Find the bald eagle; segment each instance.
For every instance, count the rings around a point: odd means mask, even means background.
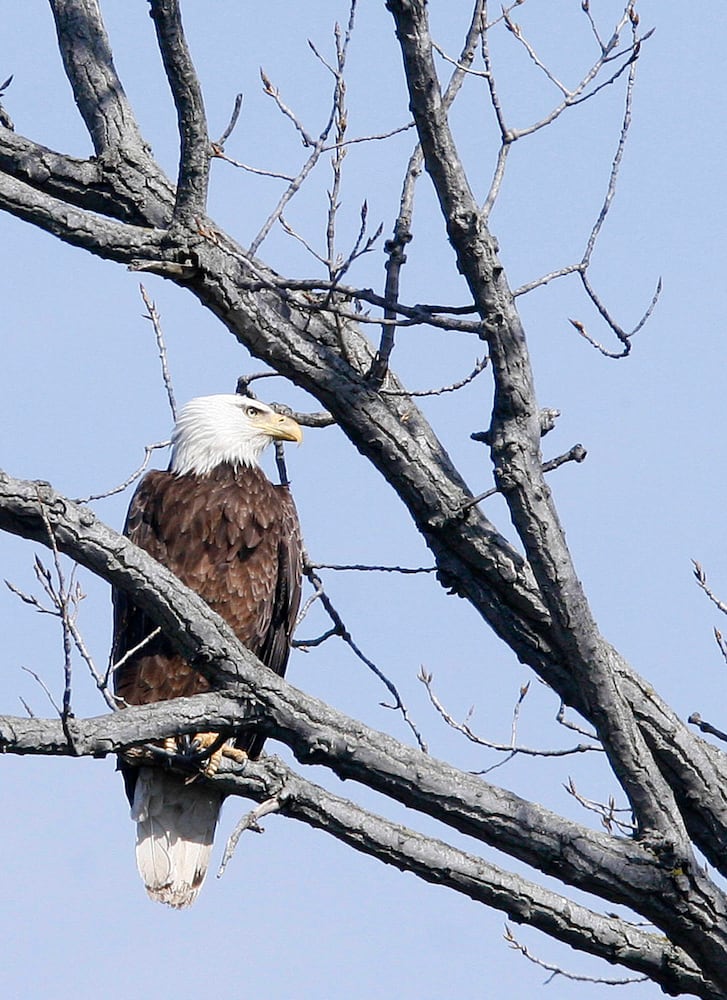
[[[133,495],[124,530],[128,537],[174,573],[229,623],[239,640],[276,673],[285,674],[291,637],[299,605],[302,557],[299,522],[288,487],[272,485],[259,466],[260,453],[274,440],[301,442],[301,426],[262,403],[243,395],[217,395],[194,399],[181,410],[172,437],[173,450],[169,470],[148,472]],[[136,862],[150,897],[178,909],[192,904],[204,879],[223,798],[218,791],[156,767],[132,765],[128,757],[120,761],[133,818],[137,824]],[[122,705],[138,705],[192,695],[209,689],[209,682],[192,668],[126,593],[113,591],[115,690]],[[264,738],[250,731],[236,734],[235,745],[252,757],[259,756]]]

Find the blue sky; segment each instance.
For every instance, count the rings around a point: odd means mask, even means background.
[[[710,633],[719,618],[692,582],[690,558],[702,561],[715,588],[726,597],[724,392],[725,104],[722,45],[727,15],[719,4],[705,10],[641,2],[642,27],[656,26],[639,65],[633,124],[616,199],[594,259],[593,280],[626,327],[637,321],[661,275],[665,291],[629,360],[607,361],[575,334],[567,317],[582,319],[600,340],[608,336],[571,278],[521,299],[541,404],[564,414],[545,444],[547,459],[582,441],[590,453],[584,465],[563,467],[551,480],[576,561],[603,632],[684,716],[696,710],[721,726],[726,672]],[[133,829],[113,762],[6,758],[0,771],[4,807],[0,987],[7,996],[39,997],[195,995],[198,990],[304,998],[532,996],[546,976],[502,943],[504,916],[371,861],[292,821],[269,817],[264,836],[245,835],[223,880],[210,879],[192,911],[172,914],[147,901],[133,866]],[[134,274],[68,247],[2,215],[3,363],[0,367],[0,465],[13,475],[50,481],[73,498],[121,483],[141,459],[144,443],[166,439],[171,427],[154,344]],[[513,703],[528,674],[461,601],[446,596],[432,579],[327,574],[328,590],[361,647],[396,681],[434,754],[473,771],[494,762],[450,734],[431,712],[416,676],[422,664],[435,675],[437,691],[456,717],[475,705],[474,724],[491,739],[507,740]],[[259,86],[260,65],[315,133],[326,118],[330,78],[308,49],[307,37],[330,56],[332,23],[347,19],[347,6],[334,0],[304,4],[196,1],[183,5],[189,39],[203,85],[212,135],[223,132],[237,91],[245,94],[243,114],[226,151],[259,167],[295,173],[306,152]],[[578,258],[604,193],[622,111],[621,92],[614,87],[515,149],[492,222],[513,287]],[[335,430],[312,432],[287,458],[309,550],[318,561],[428,564],[429,558],[402,508]],[[5,102],[19,134],[82,157],[90,152],[55,50],[52,19],[45,5],[4,3],[0,79],[15,74]],[[237,376],[262,368],[182,290],[150,275],[144,282],[162,314],[177,398],[233,390]],[[143,129],[165,169],[176,174],[175,121],[145,4],[103,3],[118,69]],[[382,3],[363,3],[350,57],[350,135],[382,132],[407,122],[407,104],[391,18]],[[55,622],[33,614],[4,590],[0,595],[3,648],[0,713],[22,713],[22,696],[38,714],[53,714],[42,691],[23,667],[36,671],[59,696],[62,686],[62,652]],[[293,655],[290,679],[380,729],[408,739],[400,719],[380,705],[386,692],[340,643],[330,642],[314,653]],[[390,232],[412,137],[411,132],[380,145],[352,148],[347,160],[341,211],[341,248],[351,243],[364,197],[372,224]],[[421,179],[403,300],[465,301],[426,179]],[[461,393],[422,404],[475,492],[490,486],[486,455],[468,434],[487,425],[490,391],[487,372]],[[482,345],[465,336],[408,330],[400,333],[394,363],[408,385],[418,389],[452,382],[470,371]],[[580,820],[586,818],[562,788],[569,774],[589,797],[605,798],[614,786],[591,757],[564,764],[515,762],[490,777]],[[575,83],[587,40],[579,2],[529,0],[516,13],[531,39],[568,83]],[[238,240],[249,243],[276,201],[281,185],[215,162],[209,212]],[[483,197],[491,175],[497,132],[480,82],[470,81],[452,116],[475,190]],[[516,127],[536,118],[555,98],[506,34],[492,46],[504,105]],[[108,588],[83,574],[82,629],[99,663],[106,663],[110,625]],[[285,215],[292,225],[321,248],[328,167],[323,165]],[[536,682],[523,709],[520,736],[529,745],[552,746],[565,738],[551,722],[558,703]],[[318,273],[300,246],[276,230],[260,252],[279,272],[302,276]],[[445,51],[458,52],[470,5],[431,1],[433,28]],[[32,546],[0,537],[0,576],[32,589]],[[605,977],[614,971],[524,930],[517,933],[542,958]],[[305,395],[277,380],[259,385],[260,396],[313,409]],[[76,712],[96,715],[104,708],[77,667]],[[367,256],[351,281],[381,285],[381,252]],[[129,494],[98,503],[99,517],[120,528]],[[247,805],[236,799],[226,805],[217,851]],[[601,996],[601,988],[557,981],[558,998]],[[607,28],[620,4],[592,1],[593,12]],[[342,792],[383,811],[374,793],[347,787]],[[388,814],[441,835],[435,826],[387,807]],[[316,634],[325,624],[318,614],[300,626],[303,637]],[[507,534],[507,517],[496,499],[487,510]],[[645,985],[634,996],[662,995]]]

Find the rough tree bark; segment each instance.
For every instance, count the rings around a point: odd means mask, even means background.
[[[237,244],[206,213],[211,146],[201,93],[183,31],[177,0],[150,0],[154,28],[178,116],[180,151],[177,184],[170,183],[150,154],[118,77],[96,0],[50,0],[64,66],[96,156],[74,160],[0,126],[0,208],[98,257],[163,276],[198,298],[250,352],[314,396],[398,495],[433,554],[442,585],[468,600],[503,641],[593,727],[633,811],[637,832],[630,840],[575,823],[347,718],[265,671],[206,606],[150,558],[51,487],[0,477],[0,528],[58,549],[108,581],[130,592],[215,686],[212,694],[81,720],[0,719],[0,749],[6,753],[102,756],[170,734],[234,728],[242,716],[290,747],[302,764],[314,763],[378,791],[608,903],[622,903],[656,925],[660,933],[648,933],[622,918],[607,917],[442,842],[401,827],[317,786],[271,758],[241,770],[228,765],[215,779],[229,794],[276,800],[281,813],[323,829],[354,848],[499,909],[579,949],[643,973],[668,992],[714,998],[727,995],[727,898],[695,859],[695,848],[727,876],[727,811],[724,755],[693,733],[600,634],[571,558],[546,479],[540,444],[544,421],[536,398],[525,333],[485,214],[473,195],[448,122],[449,97],[441,95],[424,0],[389,0],[426,173],[436,193],[456,265],[465,280],[477,322],[448,317],[451,329],[465,329],[487,343],[494,383],[494,407],[487,437],[497,488],[507,502],[524,557],[489,522],[426,420],[391,369],[363,334],[349,303],[353,297],[383,306],[385,317],[422,317],[426,309],[401,307],[388,284],[385,297],[320,282],[289,282]],[[485,33],[486,5],[477,2],[459,72]],[[629,4],[624,19],[636,28],[635,10]]]

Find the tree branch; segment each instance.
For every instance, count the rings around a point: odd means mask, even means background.
[[[101,160],[82,160],[58,153],[0,126],[0,171],[66,204],[118,219],[136,225],[147,224],[151,211],[157,222],[163,222],[163,213],[154,210],[147,194],[144,210],[140,210],[137,200],[124,198],[117,185],[111,185]]]
[[[448,844],[392,822],[330,792],[296,774],[276,757],[267,757],[259,762],[248,762],[241,770],[227,762],[212,782],[228,793],[242,794],[261,803],[279,797],[281,814],[322,830],[359,851],[437,885],[445,886],[504,912],[518,923],[522,922],[576,948],[644,974],[670,993],[686,992],[716,1000],[723,995],[714,984],[706,983],[691,959],[659,935],[646,932],[615,916],[604,916]]]
[[[540,418],[524,333],[497,254],[496,245],[480,215],[451,133],[436,77],[424,2],[387,3],[396,21],[413,112],[423,150],[426,167],[434,186],[460,268],[486,325],[495,381],[495,396],[490,439],[497,486],[504,496],[549,610],[560,655],[578,677],[589,721],[595,725],[616,773],[632,803],[643,829],[663,837],[678,838],[684,851],[688,840],[670,788],[651,765],[652,759],[627,702],[612,680],[611,651],[599,634],[573,566],[542,469]]]
[[[658,936],[644,933],[626,922],[601,915],[449,845],[393,823],[327,791],[297,775],[276,758],[266,758],[260,762],[247,762],[240,772],[224,767],[211,781],[227,794],[242,795],[261,801],[279,795],[282,813],[330,833],[354,848],[436,884],[445,885],[476,900],[506,911],[515,920],[525,922],[575,947],[653,976],[657,982],[711,998],[718,995],[710,984],[701,981],[688,957]],[[230,691],[129,708],[123,711],[93,719],[70,719],[72,746],[59,720],[0,718],[0,746],[3,752],[102,757],[175,732],[194,733],[202,727],[227,732],[239,725],[241,704]],[[525,824],[537,817],[523,817]]]
[[[158,43],[177,113],[180,139],[180,158],[174,214],[175,221],[189,222],[196,217],[201,219],[205,216],[211,151],[208,134],[206,116],[201,89],[184,34],[178,0],[150,0],[151,15],[155,25]]]
[[[395,304],[398,300],[401,269],[406,261],[405,248],[413,238],[411,230],[415,184],[421,173],[423,158],[420,142],[413,151],[408,163],[401,194],[399,213],[396,220],[392,239],[386,243],[387,261],[384,297],[386,302],[384,318],[390,320],[396,316]],[[443,98],[444,107],[450,107],[458,94],[474,58],[477,42],[483,30],[484,0],[476,0],[471,21],[460,57],[460,61],[451,77]],[[378,350],[371,367],[369,377],[374,385],[382,385],[393,349],[395,328],[384,323]]]
[[[55,19],[58,42],[66,73],[71,84],[77,105],[92,140],[96,155],[101,156],[122,147],[132,147],[138,151],[145,147],[133,113],[115,69],[111,49],[97,0],[51,0],[51,8]]]
[[[588,891],[644,912],[666,909],[664,900],[648,902],[666,889],[671,876],[657,858],[637,844],[596,832],[400,743],[386,734],[372,730],[291,686],[262,666],[220,628],[220,638],[205,649],[219,671],[224,670],[224,690],[136,707],[96,718],[68,720],[72,744],[60,720],[0,716],[0,746],[3,753],[63,756],[104,756],[175,734],[182,735],[203,731],[230,733],[254,723],[288,744],[302,763],[325,765],[342,778],[356,780],[479,840],[496,845],[512,856]],[[187,620],[190,632],[199,631],[196,612]]]
[[[458,263],[486,325],[495,381],[495,398],[490,439],[497,484],[508,502],[509,510],[552,618],[552,637],[565,664],[575,678],[583,698],[586,717],[595,725],[615,773],[634,808],[642,833],[688,859],[690,868],[696,871],[684,824],[670,787],[657,767],[625,693],[616,682],[617,656],[599,634],[571,561],[560,524],[543,477],[540,450],[540,422],[524,335],[498,256],[496,245],[480,215],[458,155],[441,101],[423,0],[388,0],[401,46],[412,111],[422,145],[426,167],[438,197]],[[707,895],[720,911],[721,934],[727,932],[725,901],[721,893],[698,877],[693,886],[692,915],[681,924],[682,942],[688,935],[691,955],[701,954],[716,977],[720,978],[718,948],[709,957],[703,951],[703,935],[693,933]],[[707,949],[716,945],[716,934]]]
[[[28,222],[72,245],[80,247],[106,259],[129,263],[138,257],[149,257],[156,254],[159,260],[165,255],[162,246],[163,230],[133,226],[97,215],[84,209],[71,207],[65,202],[6,174],[0,174],[0,209]],[[166,252],[167,259],[173,256]]]
[[[172,228],[173,190],[143,141],[117,75],[96,0],[51,0],[66,71],[97,156],[91,161],[74,160],[15,135],[4,112],[0,117],[0,207],[96,255],[165,276],[195,294],[252,353],[317,397],[354,444],[397,491],[434,555],[441,585],[469,600],[513,651],[596,727],[640,821],[641,843],[596,833],[423,755],[334,711],[265,672],[206,606],[140,551],[49,488],[0,478],[0,526],[75,555],[94,571],[127,590],[219,690],[203,698],[128,710],[101,720],[0,720],[0,737],[9,753],[103,754],[178,731],[234,730],[242,721],[286,742],[303,762],[322,764],[343,778],[352,778],[578,887],[640,910],[686,948],[716,982],[724,983],[727,949],[725,899],[693,859],[683,826],[714,865],[727,872],[727,769],[724,755],[691,733],[600,636],[578,580],[542,472],[539,415],[523,332],[483,212],[475,204],[446,119],[448,95],[440,96],[423,0],[389,0],[397,23],[424,160],[447,220],[447,231],[482,323],[450,319],[435,307],[403,306],[389,283],[384,293],[284,280],[242,250],[204,216],[210,150],[199,84],[183,37],[178,0],[151,0],[159,41],[178,114],[182,152]],[[426,318],[489,340],[496,395],[490,440],[498,487],[507,499],[525,558],[473,506],[473,497],[410,396],[388,368],[390,350],[385,340],[399,322],[422,323]],[[405,830],[361,812],[343,800],[321,802],[307,782],[286,800],[290,815],[300,802],[301,818],[348,837],[354,847],[497,905],[497,877],[511,878],[458,851]],[[576,946],[628,964],[640,948],[648,975],[668,988],[687,989],[690,962],[652,935],[637,940],[620,920],[606,930],[583,910]],[[375,354],[345,302],[331,302],[335,292],[384,307],[382,349],[370,379]],[[559,904],[527,891],[534,924],[563,939],[574,933]],[[473,0],[474,12],[458,78],[468,72],[484,4]],[[284,198],[291,196],[327,146],[322,138]],[[503,908],[516,907],[520,882],[502,888]],[[511,141],[492,89],[503,141],[499,171]],[[442,872],[426,852],[444,851],[452,872]],[[615,171],[629,123],[632,71]],[[614,42],[600,42],[603,65],[613,57]],[[623,11],[633,26],[635,57],[637,15],[631,3]],[[340,138],[344,131],[343,104],[334,102],[332,123],[338,108]],[[674,969],[659,979],[654,967],[661,962]],[[720,989],[702,984],[702,995],[718,995]],[[545,68],[528,42],[523,44],[538,66]],[[488,83],[494,84],[484,42]]]

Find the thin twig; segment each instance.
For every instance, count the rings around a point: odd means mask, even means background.
[[[171,378],[168,365],[168,359],[165,341],[161,325],[160,315],[153,301],[142,284],[140,284],[140,292],[148,312],[146,317],[152,324],[154,330],[161,366],[162,376],[173,419],[176,422],[177,410]]]
[[[539,121],[521,128],[512,128],[507,125],[496,87],[486,31],[482,33],[481,47],[485,71],[481,74],[487,81],[491,102],[501,135],[501,144],[492,181],[482,208],[482,217],[487,219],[498,196],[503,182],[508,153],[513,143],[550,125],[565,111],[595,97],[600,91],[616,82],[628,67],[630,82],[633,78],[633,68],[639,56],[642,44],[652,35],[651,30],[639,38],[636,32],[637,19],[633,17],[632,4],[629,3],[617,24],[607,46],[603,46],[599,41],[600,55],[573,90],[568,89],[543,62],[523,34],[522,29],[508,16],[511,8],[503,12],[503,19],[511,33],[525,49],[531,59],[563,95],[563,100]],[[623,58],[622,63],[608,78],[589,90],[589,86],[609,63]],[[630,22],[632,30],[632,42],[625,50],[615,51],[623,30]],[[535,287],[565,273],[582,270],[575,265],[547,276],[531,286]],[[630,92],[627,84],[627,110],[630,109]],[[523,287],[519,294],[531,289]]]
[[[632,338],[641,330],[652,314],[660,296],[662,288],[661,278],[659,278],[655,292],[648,307],[635,327],[628,333],[617,324],[595,291],[588,276],[588,271],[595,246],[606,219],[616,192],[616,187],[632,117],[632,107],[638,55],[641,43],[645,39],[638,39],[636,33],[638,21],[631,17],[633,40],[633,54],[628,64],[629,70],[623,119],[616,152],[613,160],[606,192],[600,211],[589,236],[583,256],[577,269],[583,287],[591,301],[624,348],[618,352],[609,351],[589,334],[581,321],[570,319],[571,323],[588,342],[607,357],[618,358],[627,356],[630,352]],[[627,15],[633,10],[630,4],[627,8]]]
[[[295,299],[298,308],[315,312],[325,311],[328,316],[336,316],[357,324],[367,324],[389,326],[393,329],[425,325],[442,330],[473,334],[483,340],[483,326],[481,322],[470,322],[447,318],[440,318],[425,309],[397,306],[397,311],[410,318],[401,320],[376,317],[371,317],[366,314],[339,307],[332,307],[330,295],[323,300],[317,301],[310,299]],[[361,300],[374,302],[379,297],[369,290],[363,290]],[[345,296],[349,295],[348,290],[339,286],[339,295]]]
[[[714,736],[724,742],[727,742],[727,733],[715,727],[711,724],[702,719],[700,713],[692,713],[687,720],[689,724],[695,725],[703,732]]]
[[[498,153],[495,169],[491,183],[481,211],[481,215],[484,221],[488,220],[490,213],[499,194],[504,177],[508,154],[513,141],[513,137],[506,123],[505,117],[496,86],[496,81],[489,48],[489,36],[486,29],[482,34],[480,43],[490,101],[501,136],[501,143]],[[487,14],[487,4],[485,4],[483,16]]]
[[[296,179],[291,175],[285,174],[270,170],[255,167],[232,158],[217,146],[214,143],[211,148],[213,155],[217,158],[221,159],[235,167],[256,175],[268,177],[283,180],[289,183]]]
[[[32,676],[44,691],[56,713],[62,717],[62,710],[60,706],[58,706],[52,694],[47,686],[40,676],[33,670],[27,667],[21,667],[22,670]]]
[[[524,295],[537,288],[545,286],[550,282],[578,271],[580,267],[580,263],[568,265],[554,270],[543,276],[521,285],[512,292],[514,298]]]
[[[42,565],[39,559],[36,559],[36,569],[38,579],[48,595],[57,605],[59,619],[61,623],[64,658],[64,686],[61,719],[64,731],[71,747],[73,742],[69,727],[69,721],[73,715],[71,703],[72,687],[72,641],[69,624],[72,598],[69,598],[54,532],[43,501],[38,492],[39,510],[46,530],[49,544],[52,552],[58,587],[53,586],[50,574]]]
[[[106,673],[106,677],[120,669],[127,661],[133,657],[143,648],[156,637],[161,634],[161,627],[157,626],[145,637],[138,643],[129,649],[115,662],[110,662]]]
[[[213,145],[213,149],[215,148],[220,151],[214,154],[219,155],[224,149],[225,144],[235,128],[237,124],[241,110],[243,101],[243,94],[239,93],[236,96],[232,114],[229,123],[219,139]]]
[[[35,714],[32,710],[29,705],[23,697],[19,695],[19,699],[30,719],[36,718]]]
[[[715,627],[714,632],[715,639],[722,656],[726,663],[727,661],[727,643],[724,638],[722,633],[719,629]]]
[[[306,652],[313,648],[323,645],[328,639],[336,636],[340,636],[340,630],[335,626],[333,626],[313,639],[294,639],[291,644],[295,648],[299,649]],[[302,609],[299,620],[302,620],[309,609],[310,605],[308,605]],[[319,595],[317,593],[311,600],[317,600]]]
[[[561,702],[556,717],[556,722],[561,725],[590,739],[595,741],[599,740],[597,734],[578,725],[570,720],[566,719],[565,715],[567,708],[564,702]]]
[[[0,125],[10,131],[14,131],[14,125],[12,120],[4,107],[0,104]],[[13,73],[0,85],[0,99],[4,96],[6,90],[10,85],[13,79]]]
[[[401,269],[406,261],[406,246],[413,239],[411,229],[415,186],[422,169],[423,157],[421,146],[417,144],[408,163],[402,187],[399,211],[394,227],[392,239],[386,242],[384,250],[387,254],[384,299],[384,315],[379,346],[367,376],[374,386],[379,387],[384,383],[395,341],[395,326],[390,322],[396,318],[399,295]],[[466,76],[465,69],[471,65],[475,55],[477,41],[483,28],[484,0],[476,0],[472,18],[460,59],[442,98],[444,109],[449,110],[458,93]]]
[[[530,681],[520,686],[519,694],[514,706],[512,716],[510,744],[514,749],[517,739],[517,733],[521,710],[525,699],[530,689]]]
[[[311,148],[312,152],[294,179],[280,198],[274,210],[268,217],[263,226],[250,245],[248,254],[253,257],[283,212],[287,204],[300,188],[302,184],[316,165],[326,145],[327,140],[336,118],[337,110],[338,80],[335,84],[330,115],[317,141],[312,139],[292,111],[282,100],[279,93],[264,72],[260,70],[265,91],[275,102],[282,113],[290,119],[301,135],[305,146]],[[342,74],[346,55],[347,41],[344,41],[342,61],[338,71]],[[354,1],[351,8],[355,8]]]
[[[461,722],[456,721],[443,705],[433,690],[433,674],[421,667],[418,678],[423,684],[433,707],[448,726],[463,735],[474,744],[509,755],[509,759],[518,755],[548,758],[569,756],[594,751],[602,752],[602,747],[588,744],[579,744],[574,747],[562,749],[536,749],[516,744],[516,733],[520,707],[527,693],[529,686],[525,684],[520,690],[513,714],[510,743],[504,744],[489,740],[475,733],[467,721]],[[473,714],[471,709],[468,718]]]
[[[290,484],[285,457],[285,450],[282,441],[275,441],[275,460],[279,478],[279,485],[289,488]]]
[[[507,28],[524,47],[530,58],[539,69],[544,73],[548,80],[556,86],[565,97],[570,96],[570,92],[551,71],[538,56],[534,48],[525,37],[519,25],[511,19],[509,12],[503,14],[504,22]]]
[[[144,459],[137,469],[128,476],[122,483],[111,489],[97,494],[92,494],[86,497],[75,499],[74,503],[84,504],[109,497],[123,492],[144,473],[150,461],[152,455],[155,450],[167,448],[171,446],[171,441],[169,440],[144,446]]]
[[[526,137],[552,124],[567,110],[594,98],[598,93],[618,80],[630,65],[634,63],[638,57],[641,44],[650,37],[651,31],[640,38],[635,38],[632,44],[625,50],[602,57],[592,66],[581,81],[573,91],[569,91],[563,101],[540,120],[529,126],[510,130],[511,141]],[[604,67],[616,58],[625,60],[608,78],[600,83],[591,90],[586,92],[586,88],[590,85]],[[626,24],[623,18],[616,29],[620,32]]]
[[[248,260],[248,269],[257,275],[255,279],[240,280],[239,287],[247,291],[276,290],[285,299],[288,295],[298,309],[320,310],[326,308],[331,296],[327,294],[318,300],[313,297],[314,292],[329,293],[335,290],[342,297],[371,304],[385,309],[387,305],[385,298],[377,294],[370,288],[358,288],[318,279],[296,279],[284,278],[263,272],[256,267],[254,261]],[[388,304],[398,313],[410,319],[397,324],[403,326],[426,325],[441,329],[475,334],[484,340],[483,325],[481,321],[466,322],[455,319],[439,319],[441,315],[447,314],[453,317],[472,313],[476,311],[471,305],[457,306],[421,304],[410,306],[398,302]],[[341,311],[340,314],[357,323],[398,323],[394,320],[370,318],[359,312],[354,313]],[[303,292],[303,296],[291,296],[290,292]]]
[[[559,976],[575,982],[585,982],[603,985],[614,986],[629,985],[649,981],[649,976],[628,977],[621,979],[611,979],[600,977],[594,977],[570,972],[536,957],[530,953],[526,946],[521,943],[516,939],[508,925],[505,925],[504,938],[512,948],[520,952],[527,960],[550,973],[544,984],[546,985]]]
[[[601,819],[602,824],[609,833],[613,833],[614,828],[624,835],[633,836],[636,832],[637,828],[635,824],[618,818],[618,813],[633,815],[630,807],[616,808],[614,797],[610,795],[608,804],[600,803],[586,798],[579,793],[572,778],[569,778],[568,783],[564,786],[567,792],[585,809],[598,815]]]
[[[571,462],[582,463],[587,456],[587,450],[580,444],[576,444],[567,452],[553,459],[543,463],[542,468],[543,472],[546,473],[553,471],[566,463]]]
[[[334,284],[336,279],[335,268],[335,243],[336,219],[339,206],[343,162],[346,155],[346,149],[342,144],[345,138],[347,126],[347,117],[345,103],[346,86],[343,74],[346,58],[346,53],[354,26],[356,0],[352,0],[349,10],[349,19],[345,38],[341,37],[340,26],[336,23],[334,29],[336,56],[336,68],[328,67],[334,77],[335,82],[334,93],[334,117],[336,129],[335,146],[331,162],[333,177],[332,187],[328,192],[328,206],[326,230],[326,243],[328,258],[329,278]]]
[[[336,252],[336,224],[340,201],[344,160],[347,153],[346,131],[349,124],[345,101],[346,90],[344,72],[347,52],[353,31],[357,0],[351,0],[347,30],[343,36],[339,25],[335,24],[334,33],[336,53],[336,63],[333,67],[320,53],[309,39],[309,45],[314,54],[333,76],[335,81],[333,102],[336,131],[334,144],[322,147],[321,151],[332,151],[331,165],[333,174],[333,182],[329,191],[325,239],[326,255],[321,254],[280,215],[278,220],[288,234],[299,241],[316,260],[328,269],[330,289],[322,308],[326,308],[331,303],[336,286],[355,261],[364,254],[369,253],[380,236],[383,229],[381,224],[372,236],[367,236],[367,202],[362,205],[359,233],[352,248],[346,257]]]
[[[44,607],[34,595],[25,593],[9,580],[5,579],[5,583],[8,589],[16,596],[25,603],[33,607],[38,613],[56,615],[56,610]]]
[[[582,463],[587,456],[587,451],[582,445],[576,444],[567,452],[542,464],[543,473],[551,472],[568,462]],[[499,488],[495,486],[463,503],[457,512],[457,516],[461,516],[475,506],[499,492]],[[478,440],[483,440],[483,432],[476,432],[472,437]]]
[[[282,793],[265,801],[245,815],[240,821],[228,839],[216,878],[221,878],[234,853],[240,838],[246,830],[251,830],[257,833],[264,833],[263,829],[259,825],[259,821],[264,817],[280,810],[282,802]]]
[[[695,578],[699,586],[716,607],[724,614],[727,614],[727,605],[717,597],[710,588],[707,582],[707,578],[704,570],[700,563],[695,560],[692,560]]]
[[[278,220],[279,225],[283,228],[287,235],[301,243],[308,253],[312,256],[320,263],[326,266],[330,266],[330,261],[318,253],[304,237],[300,234],[290,225],[282,214]]]
[[[103,677],[96,667],[95,662],[86,644],[75,619],[71,619],[69,626],[73,640],[77,650],[86,664],[98,690],[101,694],[109,708],[116,711],[123,702],[122,699],[108,691],[108,670]]]
[[[487,366],[489,358],[484,357],[477,361],[473,370],[464,378],[451,384],[434,389],[426,390],[401,390],[381,389],[379,390],[382,395],[402,396],[411,397],[429,397],[457,391],[471,383]]]
[[[353,571],[374,572],[397,573],[405,575],[428,574],[437,572],[437,566],[427,567],[413,567],[415,568],[387,565],[339,564],[310,563],[311,569],[323,569],[335,571]]]
[[[35,595],[25,593],[9,581],[4,581],[10,591],[40,614],[48,614],[58,618],[67,630],[77,650],[86,664],[97,687],[109,707],[115,710],[118,706],[118,700],[108,692],[108,670],[103,677],[98,670],[78,626],[77,620],[79,607],[85,596],[74,576],[75,568],[67,588],[63,576],[59,578],[58,586],[54,585],[51,573],[36,555],[34,563],[34,571],[37,579],[50,602],[51,606],[46,608]],[[70,693],[69,651],[66,649],[66,686]]]
[[[343,140],[339,143],[332,144],[328,146],[323,146],[322,153],[333,151],[339,145],[346,147],[352,145],[378,141],[383,141],[410,130],[415,127],[415,123],[411,121],[406,124],[395,128],[383,133],[373,134]]]
[[[333,624],[337,634],[348,645],[355,655],[384,685],[394,699],[394,704],[379,703],[384,707],[400,712],[404,720],[414,736],[420,748],[424,753],[428,752],[427,746],[418,729],[413,722],[405,705],[396,687],[377,665],[365,655],[355,642],[338,612],[332,603],[325,590],[322,580],[313,567],[306,554],[304,558],[304,574],[315,589],[315,597],[320,601]]]
[[[594,36],[602,52],[605,53],[606,50],[590,10],[590,0],[582,0],[581,7],[589,22]]]
[[[264,70],[261,66],[259,73],[263,86],[264,93],[272,99],[282,114],[290,120],[300,135],[304,146],[311,147],[315,145],[315,141],[312,137],[306,130],[293,111],[282,99],[279,90],[274,86]]]
[[[375,244],[381,236],[383,231],[383,222],[379,225],[373,234],[366,236],[368,207],[365,201],[360,209],[360,224],[359,231],[353,246],[347,257],[336,261],[336,265],[332,277],[332,284],[335,289],[341,279],[351,267],[353,263],[361,257],[371,252]]]

